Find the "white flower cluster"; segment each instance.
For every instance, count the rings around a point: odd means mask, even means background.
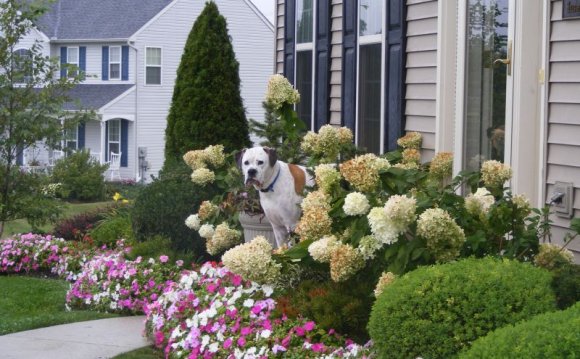
[[[367,216],[371,227],[371,231],[377,240],[385,244],[390,244],[396,242],[400,234],[404,233],[408,228],[416,219],[416,199],[398,195],[392,195],[383,208],[379,207],[372,208],[368,216]]]
[[[315,175],[315,180],[317,185],[319,189],[326,193],[330,193],[333,187],[339,183],[341,179],[341,175],[335,167],[334,165],[328,164],[322,164],[315,167],[314,171]]]
[[[191,229],[198,231],[200,229],[201,225],[200,219],[198,215],[197,214],[193,214],[193,215],[188,216],[186,220],[185,221],[185,225]]]
[[[368,235],[361,238],[357,249],[362,256],[366,260],[370,260],[375,258],[376,252],[382,248],[383,243],[379,242],[373,235]]]
[[[320,161],[324,163],[331,163],[336,161],[342,147],[352,143],[353,137],[352,131],[346,127],[340,127],[340,128],[330,125],[323,125],[317,134],[313,132],[308,132],[303,139],[301,146],[302,150],[309,155],[320,157]]]
[[[196,184],[201,186],[205,186],[206,184],[213,183],[215,179],[215,173],[212,171],[206,168],[199,168],[195,170],[192,172],[191,177],[192,182]]]
[[[272,258],[272,246],[264,236],[257,236],[251,242],[239,245],[227,251],[222,257],[223,264],[231,271],[239,275],[245,279],[259,283],[265,284],[266,283],[270,284],[275,283],[280,275],[281,269],[281,265],[275,262]]]
[[[419,216],[417,223],[417,235],[426,239],[427,247],[437,262],[446,262],[454,259],[459,256],[462,247],[465,241],[465,235],[463,230],[451,217],[448,212],[440,208],[432,208],[427,210]]]
[[[215,230],[214,226],[211,224],[204,224],[202,225],[201,225],[198,231],[201,238],[210,239],[213,237]]]
[[[216,255],[225,250],[232,247],[240,242],[241,238],[241,233],[237,230],[229,228],[228,224],[224,222],[216,226],[216,227],[212,237],[207,239],[206,244],[206,248],[208,253],[212,255]]]
[[[288,80],[283,76],[279,74],[275,74],[270,77],[268,84],[266,96],[265,101],[272,106],[275,110],[279,110],[284,104],[297,104],[300,100],[300,95],[298,91],[294,89]]]
[[[343,204],[343,209],[346,215],[351,216],[363,215],[369,212],[370,206],[369,202],[366,196],[359,192],[353,192],[346,195],[344,206]]]
[[[398,234],[404,233],[408,228],[416,219],[416,200],[415,198],[398,195],[393,195],[388,200],[384,207],[385,212],[392,228]]]
[[[317,261],[323,263],[328,263],[331,258],[333,250],[340,246],[340,243],[334,235],[328,235],[330,236],[325,236],[318,240],[314,242],[308,247],[308,251],[312,258]]]
[[[380,181],[379,172],[387,169],[391,166],[388,160],[377,156],[373,154],[365,154],[340,164],[340,172],[345,179],[355,188],[359,191],[364,192],[371,192],[375,190]]]
[[[504,183],[510,179],[512,175],[512,171],[510,167],[498,161],[492,160],[483,162],[481,169],[481,173],[482,179],[486,187],[494,189],[497,188],[503,188]]]
[[[482,187],[483,188],[478,188],[476,192],[467,196],[465,200],[465,207],[468,212],[469,213],[475,216],[483,216],[487,215],[491,207],[495,202],[495,200],[493,196],[486,188]]]
[[[364,267],[365,263],[363,257],[356,249],[349,245],[345,244],[341,244],[331,252],[330,267],[331,279],[336,282],[344,281],[348,279],[353,275]]]

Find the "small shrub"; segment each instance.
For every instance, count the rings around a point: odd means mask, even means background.
[[[580,302],[567,310],[538,315],[529,320],[514,325],[510,325],[499,329],[475,341],[470,349],[458,356],[463,359],[476,358],[524,358],[528,359],[561,358],[576,358],[580,352]]]
[[[558,268],[553,271],[554,276],[552,282],[552,289],[555,291],[558,308],[563,309],[567,308],[579,301],[580,301],[580,265],[574,264],[567,264]]]
[[[307,317],[313,320],[322,328],[326,330],[333,329],[340,333],[360,342],[364,342],[369,339],[366,329],[370,314],[370,310],[374,299],[371,294],[373,289],[368,282],[360,281],[352,281],[341,283],[336,283],[329,281],[322,283],[314,281],[304,281],[287,295],[277,299],[278,303],[278,310],[291,318]]]
[[[102,165],[90,157],[90,152],[82,150],[72,153],[62,160],[58,161],[55,165],[53,171],[53,182],[62,184],[59,192],[63,198],[87,201],[93,201],[103,199],[105,194],[105,184],[103,174],[108,165]]]
[[[89,231],[89,235],[98,247],[105,245],[109,248],[114,248],[116,243],[120,239],[124,239],[130,243],[134,240],[130,217],[121,215],[115,215],[100,221],[93,229]]]
[[[445,358],[452,357],[476,339],[497,328],[523,320],[555,308],[555,297],[550,287],[551,277],[549,272],[531,265],[514,261],[492,259],[488,257],[483,259],[472,258],[448,264],[420,268],[401,277],[385,288],[374,304],[369,324],[369,332],[381,357],[398,358]]]
[[[79,214],[72,217],[63,219],[56,223],[54,227],[54,236],[60,238],[67,240],[80,240],[84,239],[88,232],[94,228],[98,222],[104,219],[104,215],[109,210],[105,209],[99,209],[92,211]]]
[[[125,256],[127,259],[134,260],[138,257],[141,257],[146,259],[151,258],[157,258],[161,255],[167,255],[171,260],[175,260],[175,252],[172,248],[172,243],[170,239],[162,236],[157,235],[145,241],[136,243],[132,246],[130,251]]]
[[[106,198],[111,198],[118,192],[123,198],[131,200],[135,199],[139,195],[140,191],[146,187],[142,184],[137,183],[133,180],[123,180],[119,182],[106,182],[105,185]]]
[[[169,238],[172,242],[174,250],[191,251],[197,256],[205,256],[205,241],[199,237],[198,233],[185,226],[185,220],[191,213],[196,213],[202,200],[212,196],[212,190],[209,186],[201,190],[195,187],[189,177],[191,170],[182,162],[143,189],[135,201],[131,214],[136,241],[145,241],[157,235]]]

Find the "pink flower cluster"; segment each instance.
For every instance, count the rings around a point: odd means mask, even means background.
[[[158,261],[152,258],[144,262],[140,256],[134,261],[124,259],[123,252],[111,252],[102,254],[97,254],[84,265],[72,284],[66,296],[67,304],[71,307],[88,307],[109,312],[120,312],[138,314],[143,312],[145,307],[156,300],[166,287],[171,285],[180,275],[180,266],[182,262],[175,264],[168,263],[168,256],[161,255]]]
[[[273,291],[272,287],[260,285],[246,281],[223,266],[208,262],[201,267],[199,271],[184,272],[179,280],[168,285],[163,294],[146,308],[148,333],[154,338],[156,346],[164,349],[167,358],[264,358],[292,354],[302,357],[322,356],[333,357],[361,357],[367,349],[342,339],[334,333],[325,333],[321,330],[315,330],[316,326],[312,321],[293,321],[286,318],[275,318],[273,314],[276,302],[270,297]]]
[[[47,237],[30,233],[0,240],[0,273],[25,273],[41,271],[55,273],[59,271],[59,265],[69,250],[66,242],[62,239],[52,238],[49,234]]]

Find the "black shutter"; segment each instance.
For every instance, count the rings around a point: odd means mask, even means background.
[[[286,0],[285,3],[284,17],[285,21],[284,26],[285,35],[284,46],[284,76],[288,79],[291,84],[294,84],[294,74],[295,52],[295,0]]]
[[[389,0],[387,3],[387,8],[385,28],[386,33],[385,54],[385,96],[384,100],[385,106],[384,116],[385,124],[385,151],[395,150],[397,147],[397,139],[402,135],[405,120],[404,115],[405,66],[406,54],[405,44],[406,34],[406,9],[405,0]]]
[[[78,149],[84,149],[85,147],[85,131],[86,127],[84,123],[78,125],[78,133],[77,131],[78,137]]]
[[[109,80],[109,46],[102,46],[102,80]]]
[[[315,97],[313,100],[315,101],[314,116],[316,123],[316,130],[320,129],[321,127],[329,122],[329,98],[330,74],[330,1],[317,1],[316,39],[315,60]]]
[[[121,123],[121,129],[120,127],[121,135],[121,139],[120,137],[121,142],[120,146],[121,154],[120,166],[123,167],[127,167],[128,165],[128,120],[122,118]]]
[[[60,77],[62,78],[66,78],[67,76],[67,69],[65,65],[66,65],[68,60],[67,57],[67,47],[64,47],[64,46],[60,48]]]
[[[109,148],[108,135],[109,123],[110,122],[106,121],[105,130],[105,161],[108,162],[110,157],[109,152]]]
[[[355,132],[357,82],[356,84],[357,54],[357,0],[344,0],[343,5],[343,38],[342,67],[343,71],[342,78],[342,113],[343,125]]]
[[[121,80],[126,81],[129,79],[129,46],[122,46],[122,57],[121,55],[122,61],[121,76]]]

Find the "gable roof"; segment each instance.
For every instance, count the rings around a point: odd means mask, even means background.
[[[38,28],[52,40],[80,40],[103,39],[127,39],[174,0],[59,0],[54,3],[38,22]]]
[[[66,110],[78,110],[79,107],[88,109],[97,110],[109,103],[128,90],[135,85],[129,84],[92,84],[94,85],[79,84],[70,90],[67,95],[73,100],[75,100],[64,104],[63,108]]]

